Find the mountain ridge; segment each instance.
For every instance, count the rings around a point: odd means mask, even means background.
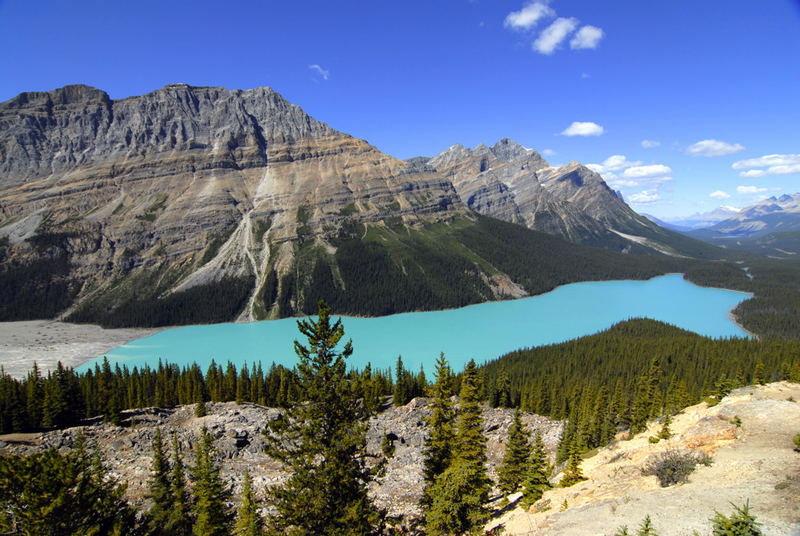
[[[503,138],[491,147],[481,144],[471,149],[457,143],[430,159],[425,159],[425,165],[433,167],[451,181],[465,204],[471,209],[483,214],[561,237],[573,242],[627,252],[649,252],[676,256],[715,255],[711,251],[696,243],[689,243],[680,235],[660,227],[631,209],[616,191],[609,187],[599,174],[576,161],[557,167],[550,166],[539,153],[507,138]]]
[[[800,254],[798,239],[800,232],[800,193],[769,197],[755,204],[741,209],[731,216],[708,227],[689,231],[684,233],[694,238],[707,241],[712,244],[728,248],[753,252],[773,257],[786,258]]]
[[[506,138],[491,147],[452,148],[451,170],[444,173],[445,156],[400,161],[315,119],[268,87],[243,90],[173,84],[146,94],[115,100],[99,89],[78,85],[45,92],[24,93],[0,105],[0,257],[5,257],[0,284],[7,305],[0,307],[0,319],[61,315],[73,321],[135,326],[274,318],[314,311],[318,297],[329,299],[340,313],[373,314],[446,307],[526,295],[585,278],[647,277],[676,269],[675,262],[637,256],[622,258],[497,223],[476,214],[462,199],[472,168],[493,178],[493,188],[513,194],[505,220],[517,224],[533,218],[544,231],[581,243],[626,252],[684,256],[704,248],[686,238],[684,244],[635,213],[597,175],[576,162],[552,169],[538,153]],[[522,252],[539,260],[545,248],[560,252],[545,280],[523,267]],[[591,259],[561,275],[554,265]],[[475,186],[490,204],[503,197]],[[616,212],[604,208],[594,192],[613,202]]]

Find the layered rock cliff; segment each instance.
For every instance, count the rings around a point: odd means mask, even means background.
[[[163,290],[182,290],[228,277],[250,277],[256,290],[269,272],[286,273],[294,263],[293,241],[338,235],[343,220],[358,224],[382,222],[388,218],[407,225],[445,221],[467,212],[450,183],[431,171],[418,171],[411,165],[385,155],[363,141],[338,132],[311,117],[268,87],[244,91],[174,84],[143,96],[112,101],[105,92],[85,86],[70,86],[45,93],[25,93],[0,105],[0,226],[21,257],[33,254],[33,247],[23,243],[36,235],[57,234],[56,249],[67,250],[75,267],[71,275],[80,282],[79,297],[138,269],[170,269]]]
[[[241,90],[173,84],[145,95],[115,100],[99,89],[73,85],[47,92],[24,93],[0,105],[0,300],[0,319],[51,318],[55,316],[112,326],[148,326],[271,318],[313,312],[318,299],[325,299],[340,313],[379,315],[411,310],[450,307],[541,292],[563,283],[589,279],[647,277],[676,268],[650,260],[620,260],[482,218],[474,211],[585,244],[626,251],[677,253],[656,235],[664,231],[632,212],[596,174],[576,163],[553,169],[535,152],[508,140],[474,150],[456,146],[433,159],[398,160],[311,117],[269,88]]]
[[[490,147],[482,144],[472,149],[454,145],[425,163],[452,181],[457,191],[468,207],[478,212],[540,231],[561,236],[573,242],[605,246],[626,251],[638,246],[669,254],[679,254],[671,237],[656,225],[634,211],[607,185],[600,175],[577,162],[558,167],[551,167],[536,150],[526,148],[506,137]]]

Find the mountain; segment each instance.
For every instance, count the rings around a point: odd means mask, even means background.
[[[457,144],[424,162],[425,166],[435,169],[451,181],[461,198],[468,207],[480,213],[561,237],[576,243],[605,247],[620,251],[656,252],[676,256],[714,255],[708,249],[677,234],[662,228],[632,210],[617,193],[608,186],[599,174],[577,162],[553,168],[535,151],[506,138],[489,147],[483,144],[471,149]],[[418,167],[423,162],[414,159]]]
[[[751,206],[742,209],[732,216],[707,228],[691,231],[688,235],[720,246],[756,252],[773,256],[784,257],[800,254],[799,242],[800,232],[800,193],[792,195],[786,194],[779,197],[771,197]]]
[[[685,232],[691,230],[691,227],[686,227],[681,225],[677,225],[663,220],[656,217],[650,214],[644,213],[640,214],[657,225],[664,228],[672,230],[678,232]]]
[[[241,90],[173,84],[144,95],[115,100],[99,89],[77,85],[46,92],[23,93],[0,106],[0,319],[54,317],[113,326],[148,326],[282,317],[316,311],[316,301],[322,297],[340,313],[379,315],[402,311],[450,307],[542,292],[569,281],[653,276],[676,267],[663,259],[623,256],[573,245],[551,236],[481,216],[464,204],[451,180],[430,164],[444,160],[403,162],[311,117],[270,88]],[[575,164],[554,170],[510,142],[494,147],[497,162],[517,162],[526,157],[538,169],[549,194],[540,202],[549,207],[568,207],[567,214],[549,227],[604,232],[594,220],[580,217],[578,207],[606,219],[609,210],[594,208],[578,187],[590,182],[607,189],[602,180]],[[512,191],[523,201],[526,188],[520,184]],[[523,218],[528,204],[515,201]]]
[[[741,209],[730,206],[721,206],[704,213],[696,213],[686,217],[666,218],[656,221],[657,219],[648,215],[648,218],[662,226],[683,232],[703,228],[710,227],[722,221],[735,216]]]
[[[800,230],[800,193],[792,195],[785,194],[779,197],[771,197],[751,206],[742,209],[735,214],[702,231],[700,235],[706,236],[735,237],[752,237],[773,232],[783,232]]]

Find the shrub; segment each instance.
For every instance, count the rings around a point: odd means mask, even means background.
[[[661,453],[651,456],[645,464],[642,470],[643,474],[648,475],[653,475],[657,477],[662,487],[666,487],[675,484],[687,482],[689,476],[698,464],[707,465],[711,465],[711,458],[707,455],[701,452],[695,451],[684,451],[676,449],[670,449]]]
[[[794,451],[800,452],[800,433],[799,433],[794,436],[793,440],[795,447]]]

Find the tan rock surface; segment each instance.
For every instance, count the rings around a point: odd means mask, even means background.
[[[676,416],[671,427],[674,435],[670,440],[652,444],[647,439],[658,432],[661,424],[651,423],[648,430],[628,441],[619,441],[584,461],[582,468],[589,480],[569,488],[549,490],[541,501],[549,501],[550,509],[540,513],[527,513],[518,506],[491,524],[503,524],[508,535],[611,535],[623,524],[634,530],[649,513],[660,536],[691,535],[696,529],[701,535],[710,534],[710,520],[716,510],[729,515],[732,511],[731,503],[741,506],[749,502],[751,511],[763,525],[764,533],[770,536],[800,535],[800,453],[794,452],[792,439],[800,430],[800,403],[800,385],[781,382],[763,386],[736,390],[714,407],[709,408],[705,403],[693,406]],[[661,488],[655,476],[643,476],[641,469],[649,456],[670,448],[703,450],[714,458],[711,467],[700,466],[690,475],[688,483]],[[731,422],[737,416],[743,421],[740,428]],[[567,511],[559,511],[565,500]]]
[[[272,269],[281,274],[290,268],[294,249],[281,246],[302,239],[336,236],[343,222],[380,225],[387,217],[408,225],[445,221],[467,212],[451,183],[432,170],[422,170],[378,151],[366,142],[336,131],[311,117],[268,87],[242,91],[173,84],[145,95],[112,101],[101,89],[73,85],[47,92],[25,93],[0,104],[0,237],[10,239],[12,262],[53,254],[24,241],[39,233],[62,233],[73,264],[69,276],[80,283],[79,299],[110,293],[140,272],[169,268],[169,273],[159,275],[163,293],[185,289],[230,275],[254,277],[253,295]],[[209,249],[209,243],[221,238],[226,240],[216,252]],[[253,318],[251,309],[242,318]]]
[[[114,475],[128,482],[128,498],[140,503],[145,495],[151,460],[151,443],[156,428],[160,427],[164,433],[176,432],[188,464],[192,463],[193,448],[202,427],[206,426],[216,439],[217,458],[221,461],[223,477],[238,493],[244,468],[249,468],[259,493],[265,488],[281,481],[287,477],[279,464],[264,454],[265,443],[263,437],[269,420],[276,417],[279,410],[247,403],[240,405],[229,403],[207,403],[208,415],[201,418],[194,417],[194,406],[182,406],[171,409],[150,408],[123,412],[123,427],[102,423],[99,418],[91,425],[38,434],[13,434],[0,437],[0,453],[26,453],[46,447],[70,448],[79,434],[84,434],[89,444],[98,446]],[[372,461],[380,460],[383,435],[391,432],[396,438],[394,455],[387,463],[384,474],[373,487],[372,494],[379,506],[386,508],[391,515],[418,515],[422,488],[423,448],[427,429],[424,422],[430,412],[427,399],[417,398],[405,406],[397,407],[390,406],[371,419],[367,437],[368,450]],[[502,458],[504,442],[513,417],[513,410],[485,408],[483,413],[485,434],[487,438],[490,475]],[[564,423],[533,414],[524,414],[523,419],[528,429],[540,431],[550,452],[555,451]]]
[[[608,186],[599,174],[576,162],[556,167],[551,166],[535,151],[506,138],[490,147],[482,144],[472,149],[456,144],[424,163],[441,173],[451,181],[465,204],[477,212],[544,232],[561,236],[573,242],[593,244],[602,243],[608,246],[615,242],[618,249],[627,250],[635,244],[669,254],[678,254],[665,243],[671,241],[660,228],[635,212]]]

